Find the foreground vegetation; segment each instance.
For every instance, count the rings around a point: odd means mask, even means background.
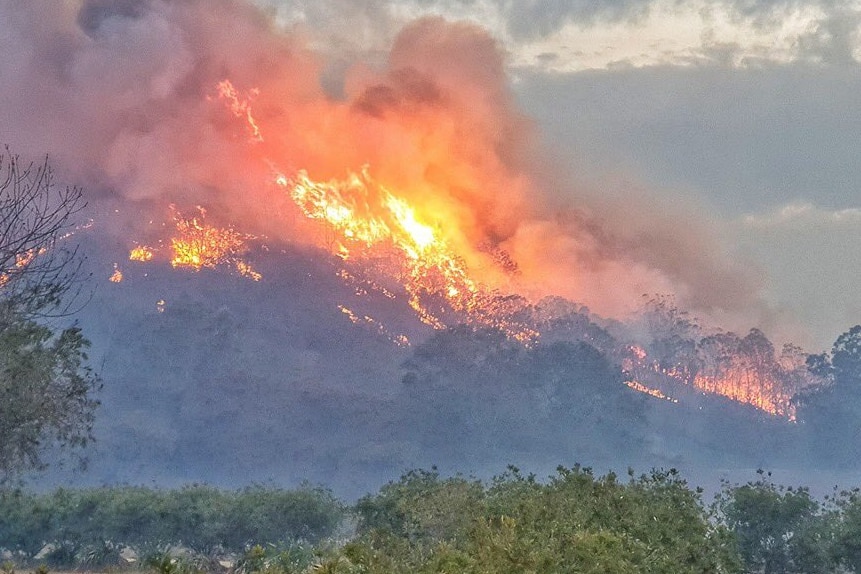
[[[513,469],[487,483],[458,476],[445,478],[434,471],[413,471],[348,507],[325,490],[308,487],[291,490],[257,487],[231,492],[198,485],[175,490],[125,487],[57,491],[41,495],[10,489],[0,492],[0,545],[7,557],[3,570],[133,567],[121,557],[135,556],[134,566],[165,574],[185,574],[230,570],[239,574],[295,574],[309,572],[386,574],[450,572],[484,574],[537,573],[796,573],[861,572],[861,500],[857,490],[838,493],[819,502],[807,490],[776,486],[766,474],[745,485],[725,485],[721,494],[709,505],[673,471],[621,478],[615,475],[595,476],[588,468],[560,468],[555,476],[543,481]]]
[[[128,548],[145,560],[162,559],[171,547],[182,546],[189,556],[206,557],[242,553],[254,542],[271,543],[302,540],[312,544],[332,537],[345,515],[345,507],[327,491],[308,487],[292,490],[255,487],[229,492],[206,486],[190,486],[177,490],[164,490],[136,487],[122,487],[75,490],[61,489],[49,494],[38,495],[16,490],[0,491],[0,545],[23,563],[33,563],[36,556],[49,567],[96,566],[119,564],[121,550]]]

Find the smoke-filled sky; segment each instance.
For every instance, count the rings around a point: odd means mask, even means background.
[[[142,241],[155,232],[145,224],[171,204],[204,205],[215,218],[251,232],[297,240],[304,234],[273,182],[273,174],[307,169],[313,178],[332,179],[367,165],[373,177],[408,200],[483,279],[495,286],[537,296],[556,294],[575,299],[606,315],[622,315],[636,306],[642,293],[675,293],[681,305],[730,328],[758,327],[821,348],[861,319],[861,301],[854,286],[861,264],[855,252],[861,230],[859,146],[859,4],[836,2],[571,1],[505,2],[494,0],[331,1],[241,0],[0,0],[0,139],[22,156],[50,154],[63,179],[87,187],[94,204],[121,210],[123,224],[113,231]],[[245,106],[230,111],[215,86],[229,78]],[[515,279],[494,266],[493,255],[503,251],[518,264]],[[264,141],[251,141],[250,111]]]

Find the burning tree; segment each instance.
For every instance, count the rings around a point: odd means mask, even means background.
[[[57,327],[75,311],[73,306],[82,285],[81,260],[76,251],[61,244],[71,232],[75,218],[85,208],[81,188],[54,186],[52,170],[47,160],[39,164],[24,164],[7,150],[0,155],[0,484],[22,471],[44,468],[43,453],[49,446],[80,447],[90,441],[94,410],[98,403],[90,394],[99,384],[99,379],[87,364],[86,348],[90,345],[76,325]]]
[[[669,383],[669,393],[673,394],[673,384],[681,383],[711,394],[721,395],[735,401],[751,405],[770,414],[796,420],[798,400],[824,386],[827,381],[826,372],[810,368],[817,356],[810,356],[797,346],[786,343],[779,352],[761,330],[753,328],[745,336],[723,331],[707,331],[685,312],[677,308],[671,298],[657,297],[646,302],[641,319],[641,327],[646,334],[644,342],[627,346],[623,354],[623,367],[629,379],[628,386],[655,396],[667,398],[660,389],[652,387],[656,384]]]

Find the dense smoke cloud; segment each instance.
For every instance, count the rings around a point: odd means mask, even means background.
[[[578,194],[544,158],[531,122],[518,111],[509,88],[503,49],[489,34],[473,25],[426,17],[401,28],[383,59],[355,63],[338,75],[340,94],[324,88],[323,76],[332,73],[332,54],[315,54],[313,28],[282,29],[267,11],[242,0],[115,2],[91,0],[14,0],[0,5],[0,78],[1,139],[25,156],[49,153],[66,178],[86,186],[97,200],[128,213],[122,233],[129,242],[153,232],[145,222],[163,217],[168,204],[205,206],[217,221],[280,239],[306,241],[307,230],[273,180],[275,171],[289,175],[303,168],[316,180],[340,178],[367,165],[372,177],[410,202],[466,262],[479,279],[496,288],[535,296],[558,294],[585,304],[604,315],[621,316],[637,307],[642,293],[676,293],[680,304],[713,318],[759,314],[755,282],[724,253],[703,219],[681,210],[650,206],[629,196],[623,206],[600,199],[600,194]],[[219,100],[217,84],[228,78],[260,128],[263,141],[250,141],[248,123]],[[518,269],[498,265],[498,253],[507,253]]]

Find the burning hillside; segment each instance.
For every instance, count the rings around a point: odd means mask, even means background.
[[[474,271],[448,239],[455,236],[438,213],[428,210],[422,212],[402,196],[374,179],[367,165],[342,180],[314,181],[303,168],[290,176],[275,169],[274,185],[293,201],[302,215],[322,228],[320,245],[345,262],[349,262],[371,289],[392,295],[384,285],[393,282],[402,288],[419,320],[437,330],[460,324],[497,329],[523,344],[532,345],[541,341],[541,323],[560,319],[538,302],[517,294],[500,291],[500,276],[508,288],[518,288],[519,263],[500,247]],[[718,331],[707,332],[688,320],[679,320],[679,310],[663,301],[653,302],[642,312],[662,324],[647,326],[647,346],[654,347],[659,337],[675,337],[675,348],[669,349],[664,338],[652,354],[639,344],[621,346],[625,341],[603,351],[619,357],[630,388],[660,399],[679,401],[660,387],[688,386],[706,393],[720,395],[780,417],[795,420],[794,396],[820,382],[808,372],[801,349],[787,347],[779,358],[763,333],[754,330],[745,338]],[[261,275],[239,256],[248,251],[247,241],[256,239],[230,228],[217,228],[205,222],[205,209],[198,206],[199,216],[184,218],[171,206],[176,229],[169,248],[171,266],[195,270],[231,266],[239,275],[260,281]],[[265,142],[260,122],[253,116],[250,103],[242,99],[229,80],[218,83],[219,97],[247,128],[249,146]],[[389,328],[370,315],[359,316],[341,303],[337,307],[355,323],[371,324],[386,334]],[[147,261],[153,257],[153,249],[138,246],[131,249],[130,260]],[[344,267],[338,274],[347,281],[355,280],[355,275]],[[408,344],[409,339],[402,334],[390,337],[396,344]],[[272,158],[263,158],[267,165],[276,165]],[[258,97],[261,91],[253,88],[250,93]]]
[[[676,293],[679,306],[706,317],[757,319],[761,309],[752,278],[724,253],[705,225],[635,200],[615,210],[574,188],[550,164],[532,124],[515,105],[502,47],[484,30],[472,24],[426,18],[405,24],[382,59],[350,53],[332,88],[330,53],[316,49],[312,32],[284,28],[248,0],[213,0],[125,2],[37,0],[0,7],[0,18],[22,44],[16,55],[35,54],[46,61],[1,68],[11,85],[40,88],[42,110],[63,110],[62,118],[10,118],[5,135],[24,149],[50,149],[67,173],[94,189],[96,207],[122,214],[99,230],[125,241],[130,260],[106,273],[115,284],[128,284],[133,267],[167,261],[180,272],[226,268],[257,283],[270,280],[253,259],[270,244],[314,246],[340,258],[337,275],[383,297],[402,298],[423,323],[437,331],[465,324],[476,330],[493,329],[528,349],[549,341],[548,326],[581,320],[555,311],[546,301],[567,300],[589,308],[583,316],[619,325],[636,319],[642,293]],[[710,328],[683,335],[694,347],[686,357],[672,359],[654,343],[661,339],[652,328],[640,333],[619,327],[598,350],[626,368],[632,388],[673,396],[655,386],[664,378],[789,418],[802,367],[795,357],[786,365],[766,348],[748,352],[747,341]],[[352,322],[373,326],[401,345],[410,337],[343,299],[331,305]],[[17,94],[7,94],[9,109],[31,109]],[[585,340],[576,329],[569,339]]]

